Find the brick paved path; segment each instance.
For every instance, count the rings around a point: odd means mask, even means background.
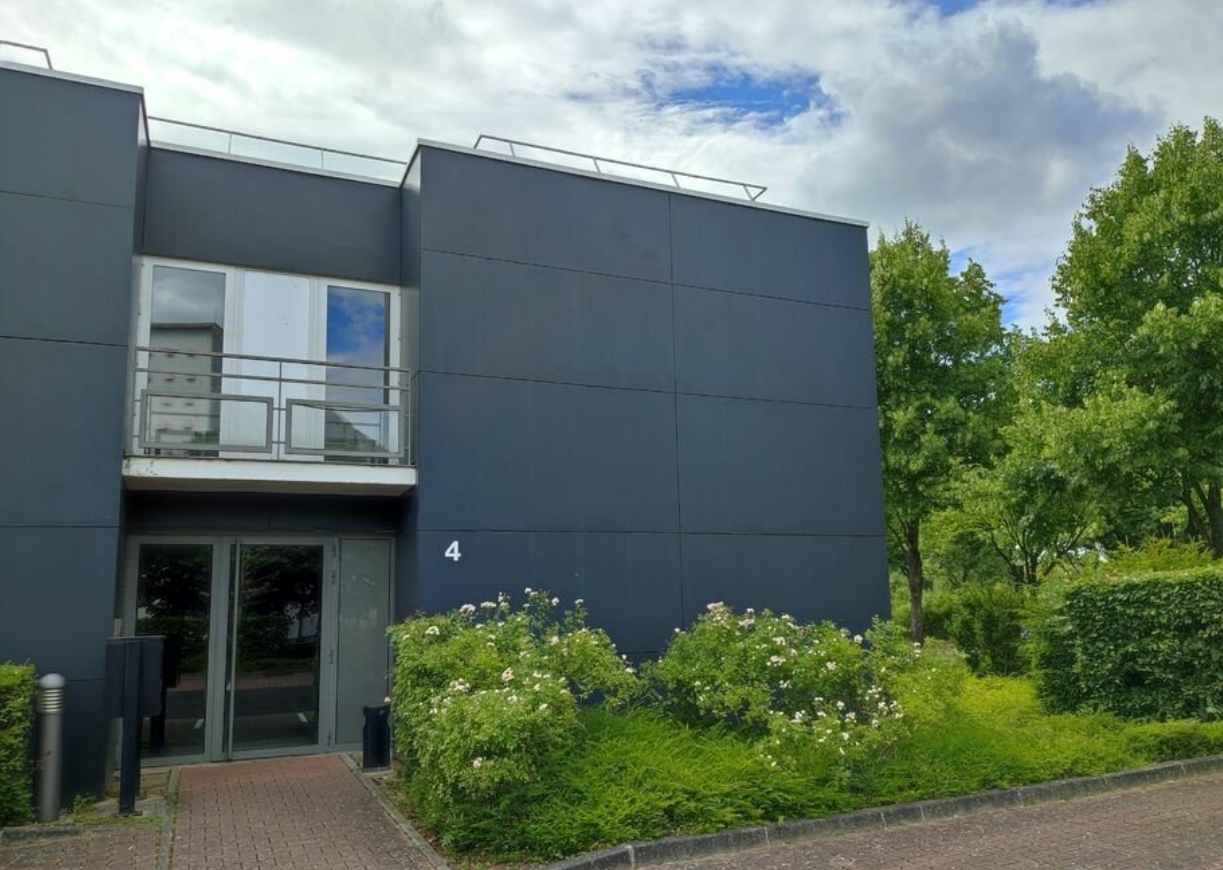
[[[182,769],[172,863],[173,870],[251,870],[269,868],[283,870],[433,870],[424,853],[389,818],[379,804],[338,756],[330,755],[190,767]]]
[[[727,854],[665,865],[670,870],[691,870],[843,868],[879,870],[933,868],[944,870],[996,868],[1086,870],[1223,870],[1223,773],[1063,802],[981,812],[956,819],[916,823],[885,830],[853,833],[799,844]]]
[[[101,826],[87,829],[76,835],[7,843],[0,850],[0,870],[15,870],[19,868],[36,868],[48,870],[153,870],[157,867],[161,830],[161,824],[131,824],[120,826]]]

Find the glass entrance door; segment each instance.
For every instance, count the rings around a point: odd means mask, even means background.
[[[388,649],[386,628],[391,618],[391,541],[386,538],[276,538],[135,536],[129,539],[123,633],[165,635],[163,715],[144,725],[142,757],[183,762],[289,754],[360,745],[363,706],[381,702],[387,693]]]
[[[248,543],[240,541],[232,545],[226,692],[226,754],[318,746],[322,733],[320,725],[325,671],[321,651],[331,647],[330,638],[324,638],[325,576],[329,574],[329,543]]]

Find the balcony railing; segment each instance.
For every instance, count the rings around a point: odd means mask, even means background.
[[[310,145],[160,117],[148,116],[149,138],[155,144],[176,145],[233,157],[256,159],[286,165],[399,183],[407,167],[406,163],[365,154]]]
[[[407,369],[278,357],[137,346],[132,372],[128,451],[131,456],[342,463],[373,465],[410,465],[409,374]]]

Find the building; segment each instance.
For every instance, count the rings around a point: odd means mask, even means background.
[[[625,653],[646,656],[716,599],[863,627],[888,604],[865,225],[762,204],[717,182],[663,172],[643,181],[644,170],[602,162],[583,169],[490,150],[421,142],[406,165],[149,119],[140,89],[7,62],[0,70],[0,402],[6,423],[0,429],[0,656],[67,675],[65,797],[101,787],[109,739],[102,704],[105,639],[131,632],[167,634],[167,715],[147,729],[147,754],[207,761],[358,745],[362,706],[387,694],[386,624],[417,610],[434,611],[537,585],[569,600],[580,597]]]

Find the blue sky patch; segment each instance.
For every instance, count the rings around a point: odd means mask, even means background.
[[[667,90],[660,87],[650,78],[643,79],[643,86],[659,104],[678,105],[722,110],[735,115],[759,118],[767,124],[779,124],[810,109],[813,105],[832,106],[832,101],[820,88],[818,74],[771,77],[758,77],[743,71],[715,67],[705,71],[703,84]]]

